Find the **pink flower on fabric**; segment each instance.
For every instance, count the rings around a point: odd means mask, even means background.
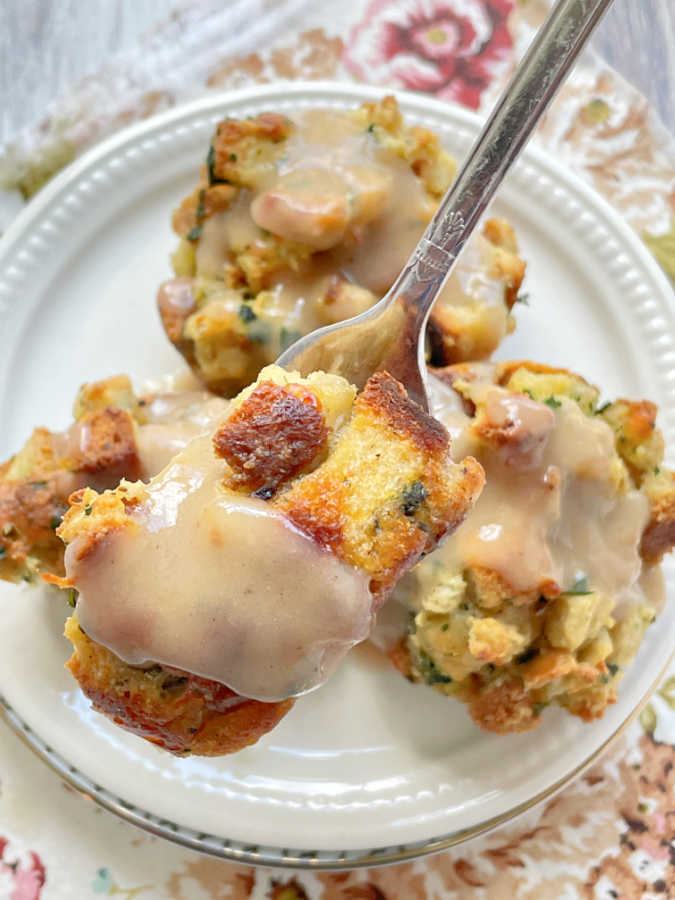
[[[507,16],[512,11],[514,0],[392,0],[374,0],[367,9],[364,20],[354,28],[343,57],[346,66],[363,81],[379,84],[392,84],[455,101],[473,109],[479,107],[482,93],[494,78],[505,73],[512,58],[513,41],[506,25]]]
[[[46,870],[39,856],[32,851],[28,854],[30,860],[27,866],[20,860],[9,861],[4,857],[8,842],[6,838],[0,838],[0,876],[4,876],[12,890],[8,896],[9,900],[39,900],[46,878]]]

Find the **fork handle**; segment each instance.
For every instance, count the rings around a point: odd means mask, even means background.
[[[456,259],[505,176],[602,16],[613,0],[559,0],[533,41],[514,76],[498,102],[412,255],[389,293],[389,297],[403,302],[415,328],[422,334],[431,308],[451,271]],[[424,340],[419,340],[419,362],[423,362]]]

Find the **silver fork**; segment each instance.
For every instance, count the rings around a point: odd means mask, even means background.
[[[404,384],[411,398],[428,410],[424,334],[430,310],[462,250],[494,194],[612,0],[559,0],[537,35],[474,144],[461,169],[400,275],[385,296],[369,310],[344,322],[318,329],[298,340],[277,359],[279,365],[306,374],[317,369],[340,374],[361,388],[373,372],[386,370]]]

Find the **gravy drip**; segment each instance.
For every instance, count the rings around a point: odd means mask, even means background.
[[[230,250],[239,252],[264,241],[264,231],[311,246],[315,252],[298,273],[286,270],[273,277],[265,289],[271,293],[270,311],[304,334],[331,321],[320,303],[336,275],[371,291],[378,300],[394,282],[432,216],[436,205],[408,163],[343,111],[314,110],[298,117],[295,129],[283,146],[283,155],[262,170],[256,187],[241,190],[229,208],[206,219],[196,251],[198,273],[207,278],[220,278]],[[488,275],[490,243],[480,235],[472,238],[441,294],[440,305],[482,304],[493,311],[492,327],[503,337],[507,315],[502,282]],[[354,308],[349,315],[364,311]]]
[[[129,510],[137,527],[112,531],[80,558],[81,539],[76,539],[66,548],[66,570],[79,591],[77,610],[82,629],[130,664],[162,663],[223,683],[242,696],[271,702],[305,693],[323,684],[352,645],[367,638],[370,627],[372,599],[367,576],[344,563],[296,529],[263,501],[235,494],[220,487],[225,465],[213,455],[210,435],[195,439],[148,487],[147,499]]]
[[[642,569],[639,553],[640,538],[648,517],[648,503],[643,494],[632,488],[618,495],[611,480],[614,439],[610,426],[600,419],[586,416],[572,400],[562,397],[555,413],[547,406],[486,383],[473,389],[481,392],[489,423],[499,427],[510,421],[513,438],[500,447],[479,442],[455,392],[431,376],[431,411],[449,428],[454,456],[472,453],[486,469],[486,485],[472,512],[432,558],[459,572],[468,567],[482,567],[496,571],[519,593],[539,589],[543,582],[554,582],[564,592],[580,577],[587,576],[589,588],[615,595],[619,605],[624,594],[634,593]]]

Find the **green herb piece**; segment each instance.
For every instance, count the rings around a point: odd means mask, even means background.
[[[57,516],[52,516],[50,523],[50,527],[53,531],[57,529],[61,523],[63,517]]]
[[[589,588],[587,576],[583,576],[576,581],[567,591],[563,592],[563,594],[568,595],[581,596],[591,594],[592,592]]]
[[[549,705],[549,702],[538,702],[533,705],[532,709],[534,717],[539,717],[544,709]]]
[[[452,682],[452,678],[443,674],[436,666],[430,657],[423,651],[421,651],[418,658],[418,667],[425,682],[430,685],[439,684],[448,684]]]
[[[216,179],[214,170],[215,160],[215,152],[212,144],[209,148],[206,162],[209,185],[216,183]]]
[[[38,480],[40,481],[35,481],[31,482],[31,486],[34,490],[38,490],[46,486],[48,481],[44,480]]]
[[[529,399],[535,400],[535,398],[531,390],[526,388],[522,390],[522,393],[525,394],[531,398]]]
[[[551,395],[543,401],[552,409],[556,409],[561,407],[561,402],[556,399],[553,395]]]
[[[660,469],[657,465],[656,468],[655,466],[653,472],[655,475],[659,475],[660,473]]]
[[[375,123],[370,123],[367,129],[366,128],[367,133],[374,134]]]
[[[607,401],[601,406],[595,410],[595,415],[599,415],[601,414],[612,405],[611,402]]]
[[[619,665],[612,663],[608,663],[607,665],[609,672],[612,677],[619,671],[620,667]]]
[[[92,505],[87,505],[84,509],[84,515],[86,516],[90,516],[92,512]]]
[[[186,238],[191,241],[197,241],[201,235],[202,231],[202,225],[194,225],[187,234]]]
[[[32,573],[27,572],[22,576],[22,580],[27,583],[32,583],[33,579],[33,577]]]
[[[423,483],[419,480],[414,482],[403,492],[401,508],[405,516],[413,516],[428,495],[427,491]]]
[[[447,631],[449,627],[449,622],[448,624],[447,622],[442,624],[441,629],[442,632],[446,632]]]
[[[526,306],[530,306],[529,302],[530,294],[526,292],[517,295],[515,302],[520,303]]]
[[[283,352],[302,337],[302,333],[296,329],[288,328],[282,326],[280,330],[280,344],[281,352]]]
[[[67,595],[67,600],[68,604],[71,608],[75,608],[77,603],[78,591],[74,588],[70,588]]]
[[[230,161],[235,162],[237,161],[237,156],[234,152],[230,153]]]
[[[273,332],[269,322],[268,322],[259,319],[249,326],[248,337],[252,341],[263,344],[269,342],[273,336]]]
[[[205,193],[205,189],[200,189],[198,196],[198,203],[195,214],[198,222],[200,222],[204,218],[205,212],[204,203]]]
[[[238,308],[238,315],[242,322],[249,323],[257,319],[256,313],[253,311],[251,307],[243,304]]]

